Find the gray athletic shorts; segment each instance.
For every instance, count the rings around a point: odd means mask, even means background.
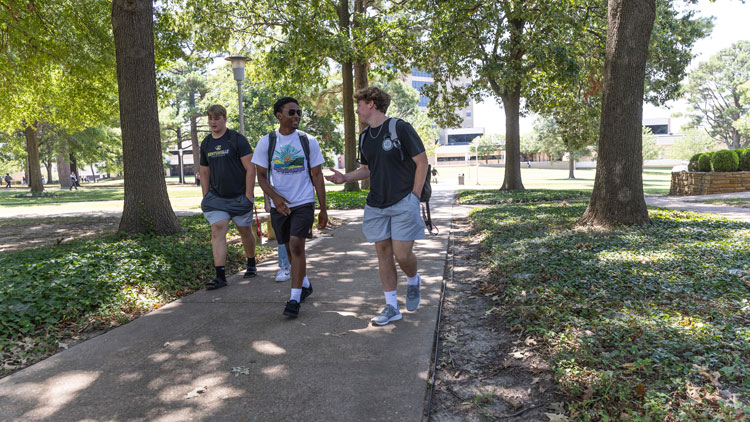
[[[225,198],[217,196],[210,192],[204,196],[201,206],[204,216],[208,221],[212,225],[221,221],[231,219],[237,226],[244,227],[253,226],[253,205],[244,194],[234,198]]]
[[[419,200],[415,194],[411,193],[398,202],[387,208],[377,208],[366,205],[364,212],[364,216],[362,226],[363,232],[368,241],[373,243],[387,239],[391,239],[401,241],[411,241],[425,238],[425,225],[421,218]]]

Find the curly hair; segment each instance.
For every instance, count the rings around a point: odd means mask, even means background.
[[[354,98],[357,102],[358,101],[362,100],[367,102],[372,101],[374,102],[376,109],[384,113],[386,113],[391,101],[390,95],[384,91],[376,87],[371,87],[361,89],[355,93]]]

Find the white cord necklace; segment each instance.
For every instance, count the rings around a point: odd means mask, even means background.
[[[379,126],[379,129],[376,135],[373,136],[372,133],[372,128],[369,128],[368,131],[369,135],[374,139],[376,139],[379,135],[382,130],[383,126],[384,126],[387,119]]]

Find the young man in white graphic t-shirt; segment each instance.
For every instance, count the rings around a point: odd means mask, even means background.
[[[315,193],[320,204],[319,227],[324,229],[328,222],[324,181],[321,166],[324,162],[321,150],[315,138],[298,130],[302,112],[296,99],[289,97],[284,97],[277,100],[274,106],[274,113],[279,122],[279,129],[261,138],[256,147],[252,162],[256,166],[259,184],[271,201],[271,220],[278,242],[285,245],[291,265],[291,294],[283,313],[289,317],[297,317],[302,302],[311,294],[313,290],[306,273],[305,241],[311,237],[314,218]],[[269,164],[269,143],[274,145]]]

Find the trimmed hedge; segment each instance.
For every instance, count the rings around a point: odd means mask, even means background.
[[[718,172],[728,172],[737,171],[739,163],[739,159],[736,151],[732,150],[721,150],[714,152],[711,156],[711,164],[713,171]]]
[[[710,153],[705,153],[701,154],[698,160],[698,165],[697,170],[700,172],[708,172],[712,171],[711,164],[711,157],[712,153],[708,152]]]
[[[703,153],[697,153],[692,156],[689,161],[688,167],[688,171],[689,171],[693,172],[698,171],[698,163],[699,159],[702,154]]]
[[[741,150],[737,150],[739,157],[739,163],[738,167],[740,171],[750,171],[750,148],[746,148],[748,149]]]

